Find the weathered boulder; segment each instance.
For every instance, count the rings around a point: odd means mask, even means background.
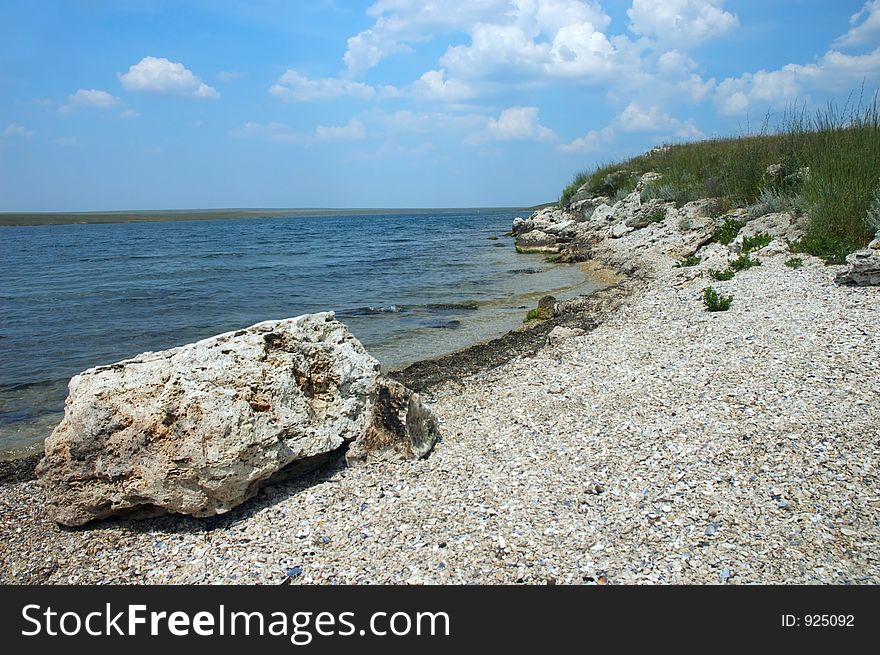
[[[624,223],[620,223],[613,226],[610,231],[610,237],[614,239],[620,238],[634,230],[634,228],[630,227]]]
[[[796,241],[804,237],[809,220],[808,215],[786,212],[767,213],[759,217],[749,220],[739,233],[733,244],[734,249],[738,250],[744,237],[754,237],[760,234],[766,234],[772,237],[788,241]]]
[[[561,249],[555,236],[539,230],[533,230],[517,236],[516,247],[518,251],[526,253],[558,253]]]
[[[642,229],[652,223],[665,220],[667,214],[665,201],[654,199],[640,205],[632,211],[630,217],[624,221],[627,226],[636,229]]]
[[[846,261],[847,269],[836,276],[835,281],[840,284],[863,286],[880,286],[880,250],[872,248],[856,251],[847,256]]]
[[[386,457],[410,458],[426,455],[438,436],[437,421],[416,395],[380,376],[378,363],[330,312],[259,324],[166,351],[144,353],[132,359],[87,370],[71,380],[64,418],[45,443],[45,456],[37,468],[38,479],[47,492],[54,520],[70,527],[113,515],[147,516],[171,512],[203,517],[223,513],[256,494],[265,483],[315,469],[346,443],[352,443],[352,461]]]

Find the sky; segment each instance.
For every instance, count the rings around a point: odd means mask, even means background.
[[[468,0],[284,1],[280,0],[4,0],[0,5],[0,211],[83,211],[255,207],[439,207],[528,206],[554,200],[576,172],[642,152],[656,145],[755,131],[794,104],[812,109],[863,95],[870,98],[880,84],[880,0]]]

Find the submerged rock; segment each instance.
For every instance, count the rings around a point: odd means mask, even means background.
[[[313,470],[349,442],[360,460],[383,455],[386,448],[399,459],[425,456],[439,434],[436,420],[415,394],[380,377],[379,364],[330,312],[266,322],[169,350],[145,353],[132,359],[87,370],[71,380],[64,418],[45,443],[45,455],[36,472],[49,498],[54,520],[70,527],[114,515],[140,517],[172,512],[202,517],[223,513],[256,494],[265,483]],[[397,423],[386,421],[388,403],[400,399]]]

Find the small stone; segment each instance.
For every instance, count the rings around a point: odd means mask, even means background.
[[[717,531],[717,524],[713,523],[709,523],[705,529],[704,534],[706,536],[714,536]]]
[[[285,570],[285,575],[289,578],[293,579],[299,576],[303,573],[303,567],[298,565],[292,567]]]

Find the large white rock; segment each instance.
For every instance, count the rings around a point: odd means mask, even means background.
[[[353,461],[389,456],[408,458],[426,455],[438,436],[437,420],[412,392],[379,376],[379,364],[330,312],[259,324],[166,351],[145,353],[132,359],[87,370],[71,380],[64,418],[45,443],[45,456],[38,467],[38,477],[47,492],[55,521],[71,526],[117,514],[144,516],[167,512],[206,516],[223,513],[254,495],[265,482],[312,470],[345,444],[354,441]]]

